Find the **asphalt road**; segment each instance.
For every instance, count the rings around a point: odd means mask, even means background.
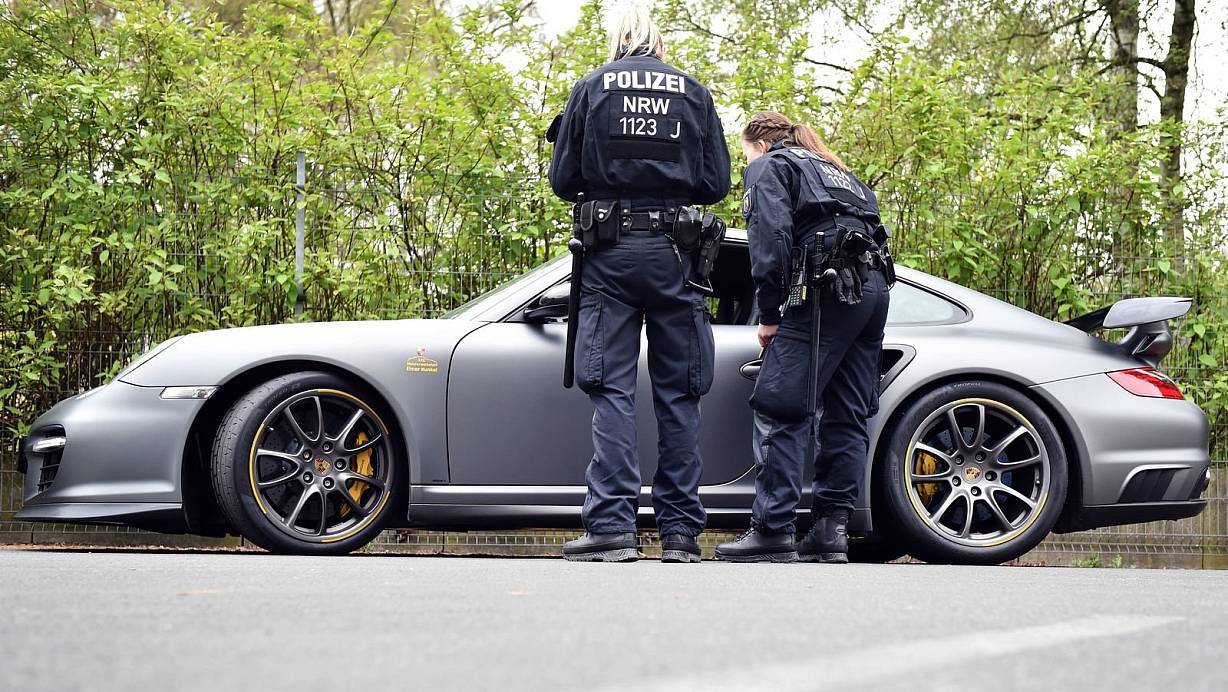
[[[667,565],[652,561],[616,565],[574,564],[552,559],[485,559],[384,556],[302,558],[249,554],[174,554],[0,551],[0,690],[485,690],[860,690],[1228,690],[1228,572],[903,565]]]

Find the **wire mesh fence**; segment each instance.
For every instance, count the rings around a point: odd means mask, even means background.
[[[36,412],[109,379],[132,357],[169,335],[235,323],[273,323],[293,320],[384,319],[438,316],[565,250],[567,210],[549,195],[542,180],[491,180],[475,187],[483,193],[454,198],[445,191],[426,195],[396,176],[364,177],[364,171],[308,169],[303,194],[304,223],[296,230],[296,187],[290,170],[284,177],[219,176],[203,180],[175,178],[161,203],[100,209],[134,240],[113,244],[104,258],[96,247],[83,256],[99,268],[95,281],[97,290],[127,291],[137,273],[141,283],[159,286],[142,299],[139,318],[124,318],[98,305],[85,308],[56,330],[69,349],[57,352],[54,384],[21,387],[12,407]],[[1206,510],[1198,518],[1128,526],[1052,537],[1023,561],[1058,564],[1086,560],[1144,564],[1228,567],[1228,418],[1213,413],[1210,444],[1215,461]],[[23,477],[16,472],[14,446],[0,448],[0,542],[105,545],[177,544],[240,546],[241,542],[174,539],[125,527],[26,524],[12,519],[21,506]],[[396,530],[384,533],[371,549],[389,551],[552,555],[576,532],[536,531],[461,534]],[[1094,281],[1099,305],[1149,292],[1159,252],[1164,262],[1182,262],[1181,253],[1168,248],[1119,244],[1112,247],[1114,266]],[[1200,385],[1217,373],[1180,342],[1164,365],[1197,404],[1209,392]],[[1056,308],[1038,287],[1004,279],[994,285],[972,286],[996,298],[1043,312]],[[295,276],[295,234],[301,232],[306,254],[302,276]],[[16,332],[43,326],[31,324],[4,325]],[[167,233],[172,226],[189,232]]]

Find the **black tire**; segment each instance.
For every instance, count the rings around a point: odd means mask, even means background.
[[[1049,533],[1063,510],[1068,484],[1068,463],[1058,431],[1044,411],[1023,393],[1002,384],[983,381],[966,381],[942,385],[918,398],[899,416],[886,438],[889,444],[883,459],[883,494],[892,522],[889,533],[914,557],[928,562],[960,564],[999,564],[1019,557],[1039,544]]]
[[[219,507],[232,530],[257,545],[275,553],[315,555],[343,555],[367,545],[379,534],[398,504],[397,491],[401,461],[397,453],[396,432],[385,424],[388,418],[366,389],[331,373],[309,371],[280,376],[259,385],[240,397],[225,415],[215,436],[211,458],[211,475]],[[318,535],[302,530],[301,522],[309,520],[318,527]],[[328,522],[337,521],[335,533]],[[307,421],[316,413],[314,425]]]

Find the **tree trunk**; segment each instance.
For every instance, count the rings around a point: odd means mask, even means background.
[[[1133,132],[1138,127],[1138,40],[1140,23],[1139,10],[1139,0],[1101,0],[1103,9],[1109,18],[1112,31],[1113,49],[1113,74],[1116,75],[1122,86],[1120,97],[1112,106],[1121,132]]]
[[[1174,0],[1174,12],[1167,56],[1164,61],[1165,87],[1160,106],[1161,122],[1169,128],[1163,135],[1165,154],[1161,164],[1162,188],[1166,201],[1166,211],[1168,215],[1167,236],[1172,251],[1179,252],[1184,244],[1184,230],[1183,215],[1185,208],[1184,193],[1178,190],[1182,179],[1182,147],[1183,135],[1180,130],[1184,122],[1184,107],[1196,21],[1196,0]]]

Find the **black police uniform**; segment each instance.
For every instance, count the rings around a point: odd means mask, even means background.
[[[648,358],[659,437],[657,473],[653,481],[653,503],[660,534],[698,535],[707,520],[698,495],[702,464],[698,447],[699,397],[710,389],[715,348],[703,296],[683,282],[690,270],[690,257],[676,252],[667,235],[670,210],[689,204],[713,204],[726,196],[730,187],[730,161],[722,129],[709,91],[690,76],[652,56],[636,55],[618,59],[588,74],[575,85],[559,124],[549,176],[555,194],[572,202],[583,192],[588,200],[616,200],[640,219],[645,212],[659,212],[660,227],[622,231],[616,245],[586,251],[575,364],[577,383],[590,396],[595,408],[592,431],[594,454],[586,473],[588,492],[581,515],[589,535],[634,532],[641,484],[637,454],[635,399],[641,328],[647,322]]]
[[[769,344],[750,402],[754,410],[753,449],[757,461],[756,494],[752,516],[753,528],[767,534],[792,533],[807,449],[808,420],[817,425],[818,445],[813,492],[815,517],[851,511],[858,496],[867,460],[867,420],[877,412],[880,356],[889,301],[888,285],[882,271],[869,271],[861,302],[851,305],[838,301],[830,287],[820,291],[821,317],[818,390],[822,415],[809,420],[806,405],[810,352],[810,305],[780,310],[786,300],[793,248],[811,246],[820,232],[826,249],[830,252],[839,226],[861,230],[873,238],[880,227],[878,203],[873,192],[857,178],[804,149],[778,143],[746,170],[743,212],[747,225],[760,325],[780,324],[776,338]]]

